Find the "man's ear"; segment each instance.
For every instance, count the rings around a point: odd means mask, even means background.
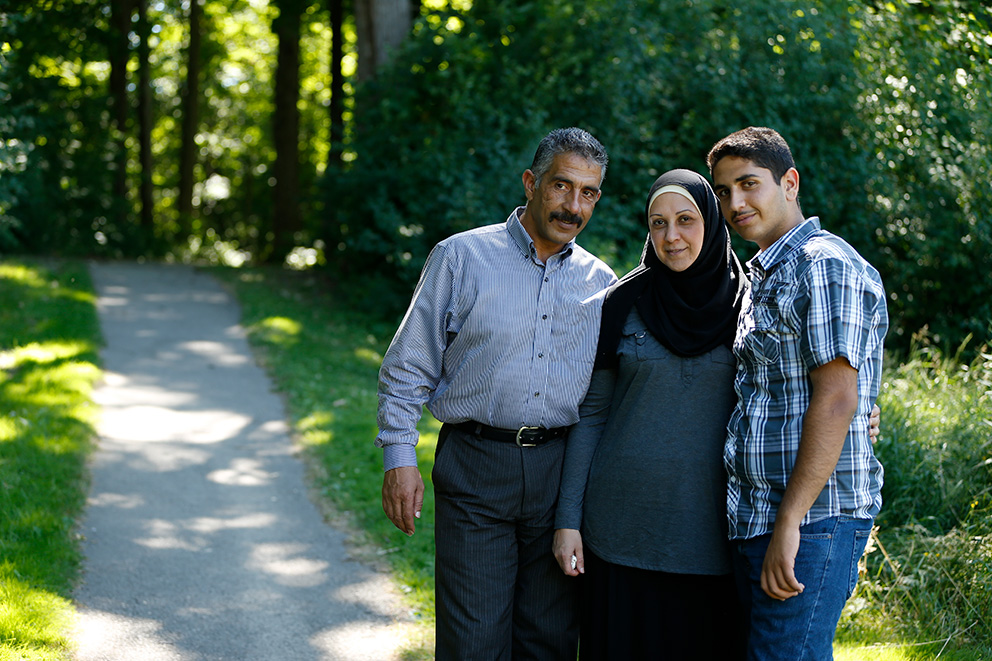
[[[522,180],[525,190],[526,197],[529,202],[533,198],[535,189],[536,177],[534,173],[529,169],[526,169],[522,176]]]
[[[780,183],[785,193],[786,199],[789,201],[793,201],[797,200],[799,192],[799,174],[796,168],[791,168],[784,174]]]

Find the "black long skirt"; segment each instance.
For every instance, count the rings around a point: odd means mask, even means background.
[[[582,579],[582,602],[579,654],[581,661],[669,661],[709,659],[733,661],[744,658],[745,640],[741,609],[732,575],[698,575],[676,574],[632,568],[606,562],[585,549],[585,573]]]

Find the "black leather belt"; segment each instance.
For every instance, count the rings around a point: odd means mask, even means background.
[[[569,427],[562,427],[549,429],[540,427],[522,427],[516,430],[497,428],[472,421],[467,421],[452,425],[462,431],[479,436],[484,439],[508,442],[514,443],[521,447],[533,447],[555,439],[564,438],[567,434]]]

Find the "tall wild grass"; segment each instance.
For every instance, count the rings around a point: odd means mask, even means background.
[[[992,353],[984,346],[970,363],[961,359],[962,351],[947,357],[920,336],[908,360],[887,370],[879,403],[883,410],[883,435],[875,449],[885,468],[884,503],[878,522],[873,552],[866,556],[866,567],[856,595],[849,605],[841,631],[842,637],[901,643],[926,643],[927,656],[913,658],[992,659]]]

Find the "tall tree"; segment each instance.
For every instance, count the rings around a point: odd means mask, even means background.
[[[182,240],[192,233],[193,193],[196,160],[196,147],[195,140],[199,119],[201,59],[201,13],[200,0],[189,0],[188,28],[189,32],[189,40],[186,55],[186,76],[182,91],[182,116],[181,139],[179,158],[179,180],[177,206]]]
[[[151,143],[152,115],[150,59],[150,46],[151,28],[147,14],[147,0],[136,0],[138,19],[138,58],[139,62],[138,107],[139,133],[140,191],[141,208],[140,223],[146,240],[151,237],[153,230],[152,149]]]
[[[309,0],[279,0],[278,5],[279,14],[273,21],[273,32],[277,35],[278,43],[274,94],[275,98],[273,121],[273,131],[276,154],[273,170],[275,181],[272,226],[272,249],[266,256],[266,261],[279,261],[293,248],[294,235],[301,227],[299,180],[299,129],[300,119],[297,105],[300,89],[299,77],[301,16]]]
[[[343,102],[344,90],[343,58],[344,54],[343,44],[344,38],[344,0],[328,0],[330,15],[330,24],[332,36],[330,59],[331,95],[329,107],[330,135],[328,157],[327,162],[328,168],[336,168],[341,166],[342,161],[344,126],[343,114],[344,106]]]
[[[403,41],[409,33],[412,23],[411,0],[355,0],[355,16],[358,41],[358,80],[368,80],[374,77],[377,70],[389,61],[391,51]]]
[[[114,150],[113,160],[114,164],[113,186],[114,206],[117,224],[122,225],[127,221],[127,206],[125,202],[127,195],[127,155],[126,140],[129,103],[127,88],[127,65],[129,58],[129,36],[133,6],[133,0],[110,0],[111,13],[108,46],[110,66],[109,86],[114,132],[113,140]]]

